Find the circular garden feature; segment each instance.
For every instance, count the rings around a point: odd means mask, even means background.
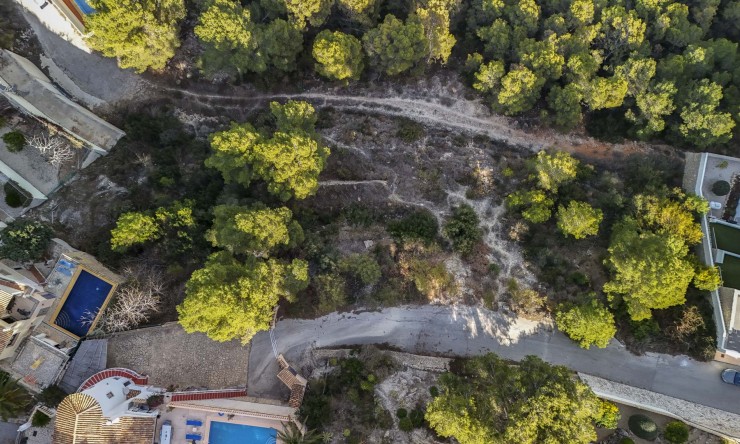
[[[638,437],[647,440],[652,441],[656,439],[658,435],[658,428],[655,422],[645,415],[639,414],[635,414],[630,417],[628,421],[628,426],[631,432],[635,434]]]
[[[721,180],[716,182],[712,185],[712,191],[715,195],[719,196],[723,196],[727,195],[730,191],[731,187],[729,183],[727,181]]]

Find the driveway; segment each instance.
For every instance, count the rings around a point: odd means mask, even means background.
[[[651,353],[641,356],[633,355],[615,339],[606,349],[584,350],[561,333],[552,331],[548,326],[529,321],[509,317],[483,309],[464,306],[422,306],[393,308],[371,312],[333,314],[314,320],[284,320],[277,323],[275,331],[278,352],[284,354],[288,360],[299,366],[308,363],[306,358],[311,348],[334,347],[346,345],[385,344],[411,353],[453,356],[472,356],[492,352],[508,359],[519,360],[528,355],[535,355],[553,364],[565,365],[573,370],[740,415],[740,388],[721,383],[720,371],[728,365],[715,362],[701,363],[684,356],[673,356]],[[268,396],[277,390],[274,383],[277,370],[268,333],[261,333],[254,338],[249,361],[248,390],[251,396]]]

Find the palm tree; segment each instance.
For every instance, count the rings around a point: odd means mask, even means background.
[[[22,387],[18,384],[17,380],[12,379],[8,373],[4,372],[0,372],[0,416],[4,421],[16,417],[25,412],[25,411],[31,403],[32,399],[29,393]]]
[[[285,424],[283,430],[278,433],[278,438],[285,444],[319,444],[323,442],[323,437],[314,430],[306,431],[304,434],[301,429],[293,422]]]

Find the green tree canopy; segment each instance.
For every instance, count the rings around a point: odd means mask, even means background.
[[[688,248],[681,238],[668,233],[658,233],[646,230],[640,230],[635,219],[628,218],[615,227],[610,246],[607,262],[613,273],[612,279],[604,285],[604,290],[611,300],[618,296],[622,298],[632,319],[636,321],[651,318],[653,309],[661,309],[684,303],[686,291],[694,275],[694,268],[687,257]]]
[[[206,238],[216,247],[220,247],[236,254],[250,253],[259,256],[265,256],[278,247],[293,244],[303,239],[303,232],[299,224],[292,220],[292,213],[287,207],[273,208],[268,208],[263,205],[257,205],[250,207],[231,205],[220,205],[213,208],[214,218],[213,226],[206,234]]]
[[[307,286],[309,280],[307,262],[297,259],[287,263],[271,259],[266,260],[251,258],[245,263],[240,263],[228,252],[219,252],[210,256],[203,268],[195,271],[186,285],[184,302],[177,307],[180,323],[187,333],[202,332],[213,340],[222,342],[239,339],[245,344],[257,333],[268,329],[273,315],[273,309],[280,299],[294,300],[296,293]]]
[[[425,417],[434,431],[442,437],[453,437],[462,444],[486,444],[587,443],[597,439],[593,423],[596,418],[599,400],[586,385],[573,376],[569,370],[560,366],[552,366],[533,356],[526,356],[519,365],[512,365],[492,353],[464,361],[460,374],[446,373],[440,377],[440,394],[428,404]]]
[[[145,0],[93,0],[89,3],[97,11],[85,18],[85,26],[89,36],[87,41],[91,48],[99,51],[108,57],[116,57],[121,68],[132,68],[140,73],[150,68],[157,70],[162,70],[180,45],[179,36],[179,21],[185,17],[186,12],[183,0],[165,0],[161,1]]]
[[[116,223],[116,227],[111,230],[111,249],[121,251],[134,245],[140,244],[158,239],[161,235],[159,225],[153,216],[139,212],[128,212],[120,215]]]
[[[587,202],[570,201],[567,206],[560,205],[557,212],[557,226],[566,237],[569,235],[577,239],[581,239],[598,234],[599,226],[603,218],[603,213],[600,209],[591,207]]]
[[[580,162],[568,153],[562,151],[558,151],[551,154],[543,150],[539,152],[534,160],[535,177],[539,187],[545,190],[557,193],[558,187],[575,179],[578,172]]]
[[[316,27],[320,26],[325,22],[329,15],[334,2],[330,0],[284,0],[285,7],[292,22],[300,29],[305,28],[307,24]]]
[[[396,75],[413,68],[426,59],[429,54],[429,50],[423,26],[418,16],[412,15],[404,22],[398,19],[393,14],[388,14],[379,26],[368,31],[363,37],[363,44],[372,64],[389,75]]]
[[[595,345],[600,348],[605,348],[616,333],[616,328],[614,318],[611,312],[601,303],[595,299],[579,305],[567,304],[559,306],[555,316],[556,322],[559,330],[560,330],[573,340],[579,342],[580,347],[588,349],[591,345]]]
[[[534,190],[520,190],[508,195],[506,201],[508,206],[513,209],[524,208],[521,213],[524,219],[532,223],[543,223],[550,219],[552,215],[552,207],[555,201],[542,190],[536,189]]]
[[[515,65],[509,71],[501,80],[501,87],[496,98],[495,106],[507,115],[515,115],[527,111],[533,107],[540,95],[541,89],[545,82],[545,79],[539,77],[527,67],[522,65]]]
[[[6,228],[0,231],[0,258],[4,259],[8,259],[19,262],[34,261],[41,258],[46,250],[53,234],[53,230],[46,224],[36,221],[17,219],[7,224]]]
[[[456,38],[450,33],[450,0],[427,0],[424,6],[420,5],[416,8],[416,13],[423,28],[429,48],[429,59],[441,62],[442,64],[446,63],[456,42]]]
[[[462,254],[467,254],[471,253],[473,249],[482,239],[482,233],[479,227],[479,219],[473,208],[466,204],[455,207],[451,218],[446,223],[444,227],[444,233],[452,242],[454,249]]]
[[[319,74],[328,78],[339,80],[358,80],[360,77],[364,68],[363,55],[361,42],[353,36],[337,31],[322,30],[317,36],[314,42],[312,53],[316,63],[316,70]]]
[[[722,279],[719,271],[719,267],[715,266],[713,267],[699,266],[696,271],[693,280],[693,285],[700,290],[711,291],[715,290],[722,285]]]
[[[167,207],[159,207],[153,211],[123,213],[118,218],[116,227],[111,230],[111,249],[118,251],[122,251],[135,245],[163,239],[167,240],[165,249],[173,253],[180,253],[191,246],[193,240],[192,235],[197,227],[197,222],[193,213],[194,202],[189,200],[175,201]]]
[[[278,129],[269,139],[262,136],[249,124],[239,124],[233,123],[230,129],[211,135],[211,147],[213,152],[205,162],[206,166],[220,170],[226,182],[237,182],[247,187],[256,176],[267,182],[269,191],[285,201],[293,197],[303,199],[315,193],[318,188],[318,176],[323,169],[330,150],[319,142],[313,127],[317,119],[313,107],[304,102],[291,101],[283,105],[275,103],[271,104],[271,110],[276,119]]]

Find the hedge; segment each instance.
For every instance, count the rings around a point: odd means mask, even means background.
[[[688,442],[689,434],[689,430],[688,426],[684,423],[680,421],[673,421],[667,424],[663,435],[666,440],[672,444],[683,444]]]
[[[724,196],[728,194],[730,192],[731,188],[730,184],[726,181],[721,180],[716,182],[712,185],[712,191],[715,195],[720,196]]]
[[[658,435],[658,428],[654,421],[644,415],[637,414],[631,416],[628,421],[628,424],[630,431],[640,438],[651,441],[655,440]]]

